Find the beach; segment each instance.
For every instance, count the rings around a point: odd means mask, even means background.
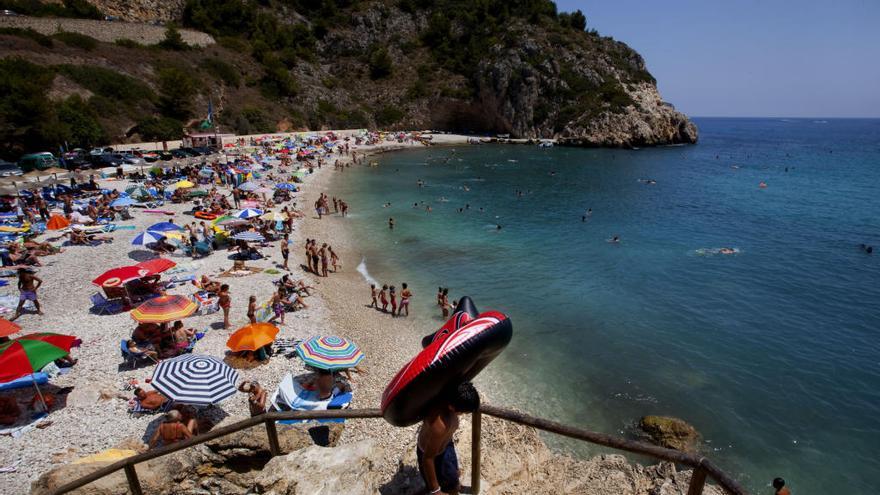
[[[189,223],[196,218],[183,214],[192,204],[167,204],[161,208],[173,212],[175,216],[155,215],[133,209],[134,219],[116,224],[134,226],[137,230],[117,230],[109,234],[114,242],[91,246],[66,246],[62,253],[43,258],[36,274],[45,282],[38,292],[45,316],[26,313],[17,320],[24,333],[46,331],[74,335],[82,340],[82,345],[71,353],[78,361],[70,373],[55,377],[41,390],[55,396],[58,404],[40,427],[26,431],[18,438],[0,435],[0,466],[12,466],[16,470],[0,474],[0,493],[16,494],[26,492],[39,475],[53,467],[116,446],[131,446],[149,439],[159,415],[130,416],[127,404],[133,393],[122,389],[130,378],[143,385],[152,374],[152,366],[128,370],[120,353],[120,341],[129,337],[135,325],[128,312],[101,316],[89,313],[89,297],[99,290],[89,282],[107,269],[142,261],[147,253],[130,244],[135,234],[152,224],[172,218],[178,223]],[[369,294],[351,257],[354,247],[345,233],[344,220],[334,215],[318,221],[309,205],[331,185],[333,173],[331,162],[307,177],[295,201],[306,214],[291,233],[291,273],[316,288],[314,295],[305,299],[309,309],[288,313],[278,337],[300,339],[318,335],[339,335],[355,341],[366,355],[361,374],[353,374],[354,408],[378,407],[383,388],[399,367],[418,351],[418,340],[397,340],[393,336],[412,331],[406,318],[395,319],[364,308]],[[265,270],[248,276],[217,279],[230,285],[232,330],[222,330],[222,312],[186,318],[183,323],[207,334],[196,345],[193,353],[225,358],[227,339],[231,332],[247,323],[246,310],[248,297],[255,294],[259,303],[269,299],[280,274],[266,274],[265,269],[278,269],[282,258],[277,242],[263,249],[266,259],[247,262],[247,266]],[[344,269],[323,279],[300,270],[304,238],[315,238],[332,244],[342,259]],[[302,361],[277,356],[259,366],[235,361],[242,379],[257,380],[271,393],[288,370],[295,375],[305,372]],[[394,429],[381,420],[348,421],[342,442],[370,437],[394,447],[412,440],[414,429]],[[168,257],[192,273],[214,277],[233,266],[224,249],[195,261],[177,254]],[[244,394],[238,394],[220,403],[217,421],[231,422],[249,416]],[[423,144],[386,143],[355,148],[360,155]],[[31,387],[12,392],[22,405],[36,393]],[[437,144],[465,143],[464,137],[445,135],[436,137]],[[196,288],[187,284],[168,290],[169,294],[191,295]],[[103,179],[100,186],[122,190],[129,182]],[[57,233],[47,232],[37,239],[58,245]],[[16,295],[14,280],[5,293]],[[396,459],[389,459],[388,470],[396,469]]]

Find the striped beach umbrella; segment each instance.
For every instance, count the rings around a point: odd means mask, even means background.
[[[131,311],[131,317],[137,321],[144,323],[164,323],[180,319],[191,315],[198,309],[198,305],[193,301],[183,296],[177,295],[166,295],[147,300],[135,309]]]
[[[222,361],[212,356],[188,354],[185,354],[163,361],[156,366],[150,384],[158,391],[173,401],[185,404],[198,405],[210,405],[215,404],[231,396],[236,393],[235,385],[238,379],[238,373]]]
[[[227,341],[227,345],[233,352],[246,351],[255,351],[262,347],[272,343],[279,332],[277,327],[268,323],[251,323],[237,330],[231,335]]]
[[[238,233],[231,237],[236,240],[240,240],[250,242],[261,242],[265,240],[265,239],[260,233],[256,232],[247,231]]]
[[[235,214],[235,217],[242,219],[248,219],[252,218],[257,217],[263,214],[262,210],[250,208],[245,208],[247,209],[242,210]]]
[[[295,349],[306,364],[315,368],[332,371],[350,368],[358,365],[363,359],[364,355],[356,344],[344,338],[333,336],[326,336],[322,337],[313,337],[300,343]]]
[[[132,240],[132,245],[140,245],[145,246],[157,242],[166,237],[162,233],[146,231],[141,233]]]
[[[297,191],[297,186],[291,183],[279,183],[274,186],[278,189],[289,191]]]

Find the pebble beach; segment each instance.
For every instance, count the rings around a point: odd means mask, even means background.
[[[130,415],[127,404],[133,393],[124,387],[132,379],[147,388],[153,365],[130,370],[120,354],[120,341],[129,337],[135,325],[128,312],[100,316],[89,312],[91,295],[98,291],[90,280],[110,268],[132,264],[152,257],[151,253],[130,244],[132,237],[150,225],[173,218],[179,224],[192,222],[191,203],[167,204],[161,208],[173,212],[173,216],[150,214],[132,208],[134,219],[115,223],[136,228],[111,232],[112,242],[93,246],[65,246],[62,253],[42,258],[37,274],[44,282],[38,293],[45,315],[26,313],[15,322],[21,325],[23,334],[41,331],[75,335],[83,341],[70,355],[79,360],[70,373],[54,377],[41,390],[56,397],[56,405],[48,416],[17,437],[0,435],[0,467],[15,468],[0,475],[0,494],[27,493],[32,482],[48,469],[114,447],[142,449],[161,419],[159,415]],[[355,242],[347,233],[344,219],[334,214],[319,220],[310,207],[321,192],[332,194],[334,171],[329,162],[305,178],[303,186],[293,200],[305,217],[298,220],[291,235],[290,274],[317,288],[305,300],[309,308],[287,314],[278,338],[302,339],[317,335],[338,335],[355,341],[367,356],[359,368],[364,372],[352,374],[353,408],[378,407],[382,391],[392,375],[419,350],[418,339],[397,339],[398,335],[426,333],[432,329],[414,329],[408,318],[392,318],[367,308],[370,293],[354,263]],[[271,282],[281,277],[281,256],[277,241],[261,249],[266,258],[247,262],[247,266],[263,270],[246,276],[217,278],[230,285],[232,330],[222,330],[222,312],[190,316],[183,323],[206,334],[196,345],[194,352],[224,359],[239,370],[240,380],[258,380],[271,394],[287,371],[299,374],[306,372],[301,360],[277,355],[260,365],[227,356],[226,340],[232,332],[247,323],[246,311],[248,296],[255,295],[259,303],[268,299],[275,287]],[[371,437],[392,451],[411,442],[415,428],[395,429],[380,420],[348,421],[342,443]],[[307,237],[330,243],[343,261],[339,272],[324,278],[308,273],[299,266],[305,257],[300,248]],[[207,274],[213,278],[232,267],[233,262],[223,248],[206,257],[194,260],[179,254],[168,256],[182,273]],[[219,422],[231,422],[249,416],[245,394],[238,394],[223,401],[209,413]],[[354,148],[359,153],[369,155],[422,144],[385,143]],[[35,393],[32,387],[12,391],[23,410]],[[434,144],[466,144],[464,136],[436,135]],[[191,295],[196,289],[188,283],[168,290],[168,294]],[[123,190],[129,181],[103,180],[100,187]],[[59,233],[49,231],[37,238],[60,246]],[[392,474],[400,460],[392,456],[381,470]],[[5,293],[17,295],[13,278]]]

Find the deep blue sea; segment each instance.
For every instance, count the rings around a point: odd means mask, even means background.
[[[516,336],[508,349],[479,379],[494,401],[600,431],[628,435],[642,414],[674,415],[694,424],[704,437],[703,450],[755,493],[772,493],[768,482],[782,475],[796,495],[875,494],[880,473],[880,173],[880,120],[695,119],[701,133],[698,145],[634,150],[600,150],[489,145],[407,151],[377,157],[380,166],[349,169],[329,194],[347,199],[353,211],[350,223],[361,244],[364,265],[371,276],[384,283],[409,282],[416,295],[412,305],[423,334],[442,323],[434,300],[438,285],[450,288],[451,299],[470,294],[480,308],[502,310],[511,316]],[[873,256],[859,248],[862,243],[876,247]],[[719,254],[719,248],[733,248],[736,254]],[[395,230],[387,229],[388,217],[395,218]]]

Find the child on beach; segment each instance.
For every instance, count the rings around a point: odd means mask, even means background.
[[[378,309],[378,303],[377,298],[378,292],[374,283],[370,285],[371,291],[371,302],[369,306],[369,307]]]
[[[255,317],[256,307],[256,296],[252,295],[249,298],[247,313],[248,318],[250,323],[253,324],[257,322]]]
[[[442,314],[444,319],[449,317],[449,310],[451,307],[448,297],[448,288],[444,288],[442,292],[441,304]]]
[[[231,326],[229,320],[229,314],[231,306],[231,298],[229,294],[229,284],[224,284],[220,286],[220,291],[218,295],[219,299],[218,305],[223,311],[224,317],[223,328],[228,330]]]
[[[396,290],[395,286],[391,286],[390,289],[390,293],[391,315],[396,317],[397,305]]]
[[[398,314],[398,316],[402,315],[402,314],[406,308],[406,316],[410,315],[409,314],[409,301],[412,296],[412,292],[408,288],[407,283],[402,283],[401,299]]]
[[[383,285],[382,289],[379,294],[379,298],[382,305],[381,311],[386,312],[387,312],[388,301],[386,291],[388,290],[388,286],[387,285]]]
[[[328,249],[330,257],[330,261],[333,268],[333,272],[335,273],[338,271],[339,263],[339,258],[337,254],[333,251],[332,246],[328,246]]]

